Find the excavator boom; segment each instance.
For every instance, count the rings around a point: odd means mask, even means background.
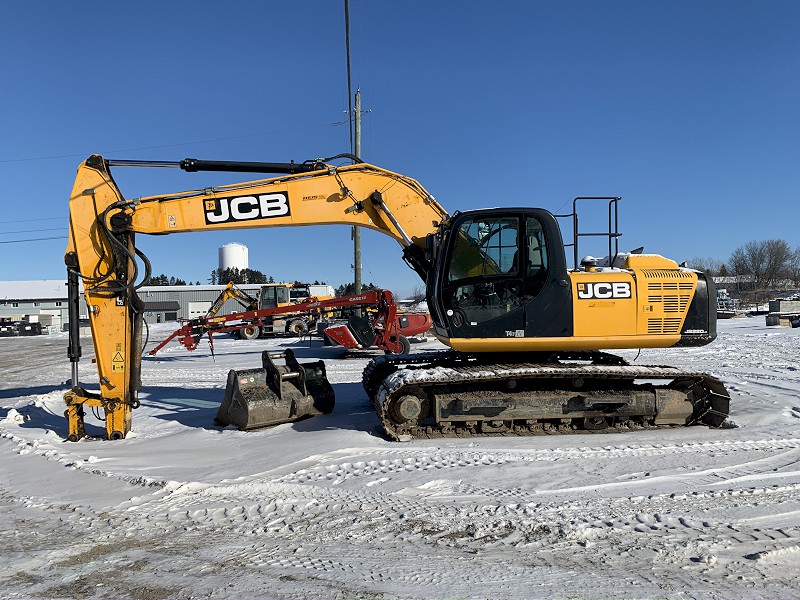
[[[141,358],[143,339],[143,303],[135,292],[149,277],[149,260],[135,247],[136,234],[165,234],[213,230],[329,224],[359,225],[388,235],[400,243],[405,259],[425,279],[431,264],[425,257],[426,236],[449,216],[416,180],[364,163],[335,167],[316,160],[305,163],[239,163],[186,159],[177,163],[146,161],[113,161],[94,154],[80,165],[70,198],[70,233],[65,258],[73,292],[71,322],[77,323],[77,278],[83,279],[100,383],[100,392],[89,392],[77,384],[77,366],[81,353],[78,341],[71,342],[69,355],[73,365],[73,389],[65,395],[70,426],[69,439],[77,440],[85,435],[83,420],[86,406],[104,409],[108,439],[122,439],[131,428],[131,410],[138,405],[138,392],[141,388]],[[123,196],[111,174],[111,167],[179,168],[191,172],[203,170],[217,171],[286,173],[279,177],[128,200]],[[139,269],[139,261],[145,266],[143,274]]]

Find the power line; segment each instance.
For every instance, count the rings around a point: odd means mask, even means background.
[[[17,223],[37,221],[56,220],[63,220],[63,217],[51,217],[47,218],[42,218],[26,219],[18,220],[0,221],[0,225],[11,223]]]
[[[338,121],[333,122],[288,129],[276,130],[236,136],[217,138],[151,146],[125,149],[109,150],[105,150],[100,153],[105,154],[110,154],[132,152],[193,145],[198,144],[218,142],[283,133],[288,133],[305,130],[326,127],[333,127],[343,125],[349,121]],[[23,162],[69,158],[84,157],[91,153],[85,153],[34,157],[11,159],[0,159],[0,164],[6,163]]]
[[[20,230],[4,232],[0,232],[0,235],[10,235],[14,234],[35,232],[54,231],[61,231],[65,228],[61,227],[56,228],[46,228],[40,229]]]
[[[55,236],[53,237],[33,238],[18,240],[0,241],[0,244],[4,244],[17,243],[38,241],[60,239],[67,239],[68,236]]]

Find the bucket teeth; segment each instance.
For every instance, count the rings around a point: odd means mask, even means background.
[[[333,389],[326,377],[324,361],[298,363],[291,349],[280,352],[263,351],[262,356],[262,368],[229,371],[225,395],[214,421],[220,426],[235,425],[241,430],[247,430],[294,421],[308,417],[331,413],[334,407],[335,399]],[[278,364],[277,360],[283,360],[285,364]]]

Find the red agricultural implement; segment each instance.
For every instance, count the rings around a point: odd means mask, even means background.
[[[361,294],[323,300],[314,298],[295,304],[216,316],[206,316],[184,321],[181,327],[150,351],[149,355],[154,355],[175,338],[190,351],[196,349],[201,338],[207,334],[213,351],[213,334],[235,332],[260,326],[262,321],[279,316],[304,316],[317,317],[323,314],[357,308],[366,309],[367,318],[354,316],[345,324],[333,326],[326,329],[325,333],[330,339],[347,348],[361,348],[376,347],[395,354],[407,353],[410,349],[407,337],[425,333],[432,326],[429,314],[398,314],[391,292],[384,290],[371,290]]]

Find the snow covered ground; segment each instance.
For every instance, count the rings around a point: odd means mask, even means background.
[[[216,340],[214,361],[205,345],[192,354],[175,346],[144,362],[142,407],[134,412],[133,430],[124,441],[109,442],[92,436],[77,443],[66,442],[63,396],[70,374],[64,335],[0,339],[0,595],[4,598],[514,598],[798,598],[800,587],[800,329],[767,328],[762,317],[719,322],[719,340],[705,348],[621,352],[637,364],[667,364],[705,370],[722,378],[732,395],[732,429],[687,428],[618,434],[452,439],[395,443],[386,441],[359,380],[367,358],[341,359],[342,350],[295,340],[253,341]],[[289,344],[301,359],[324,357],[337,402],[334,414],[249,433],[212,425],[221,399],[228,369],[260,367],[260,350]],[[80,371],[81,382],[91,388],[96,380],[88,338]],[[105,431],[90,417],[87,429],[96,437]],[[439,347],[431,341],[413,345],[414,350]],[[170,330],[163,326],[152,334],[162,340]]]

